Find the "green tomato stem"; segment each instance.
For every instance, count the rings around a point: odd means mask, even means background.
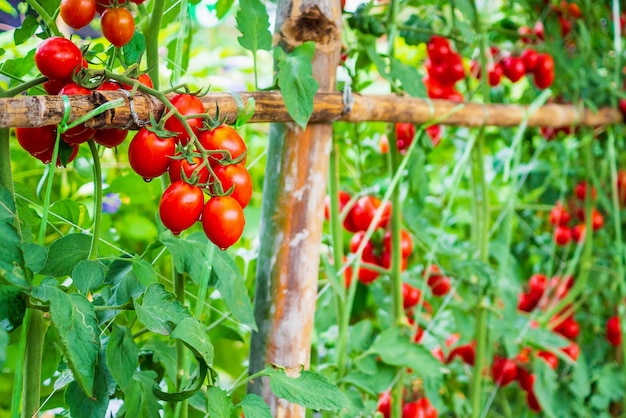
[[[34,0],[25,0],[31,8],[35,10],[37,14],[41,17],[48,28],[49,28],[53,35],[62,37],[63,35],[58,28],[58,27],[54,18],[48,14],[48,12],[40,5],[38,1]]]
[[[89,260],[96,260],[98,253],[98,249],[100,238],[102,214],[102,201],[103,197],[102,180],[102,173],[100,160],[95,140],[91,139],[88,142],[93,160],[94,184],[94,223],[92,241],[89,256]]]
[[[40,388],[43,348],[47,325],[44,320],[42,311],[29,309],[27,329],[27,343],[25,349],[24,366],[22,390],[22,418],[30,418],[38,415],[37,412],[40,406]]]
[[[153,7],[149,23],[143,27],[143,30],[146,41],[146,57],[148,72],[149,75],[152,80],[155,90],[159,90],[159,57],[158,53],[159,43],[159,33],[166,2],[164,1],[153,1]]]

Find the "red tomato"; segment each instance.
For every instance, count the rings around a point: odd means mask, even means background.
[[[571,216],[567,210],[562,204],[561,202],[557,202],[551,211],[549,216],[549,220],[552,225],[565,225],[571,220]]]
[[[379,394],[377,409],[383,416],[385,418],[390,418],[391,414],[391,399],[392,401],[391,395],[389,391],[386,391]]]
[[[401,246],[402,258],[407,258],[412,254],[413,250],[413,243],[412,239],[410,235],[407,230],[401,229]],[[391,232],[387,231],[383,238],[383,245],[385,252],[391,252]]]
[[[404,309],[408,309],[418,304],[421,298],[421,291],[407,283],[403,282],[402,285],[403,303]]]
[[[34,58],[35,63],[40,72],[45,76],[52,80],[70,80],[76,68],[81,66],[83,58],[81,52],[77,46],[67,39],[59,37],[52,37],[45,40],[38,45]]]
[[[531,276],[528,281],[529,297],[536,302],[541,299],[546,289],[548,283],[548,279],[545,275],[540,273],[536,273]]]
[[[359,230],[367,230],[374,217],[376,212],[380,206],[381,202],[377,197],[367,195],[360,198],[356,201],[349,214],[355,227]],[[384,228],[388,224],[391,213],[391,205],[388,203],[383,210],[380,220],[376,226]]]
[[[96,90],[112,91],[116,91],[122,88],[122,86],[116,82],[111,80],[107,80],[102,83]]]
[[[524,76],[526,69],[523,59],[519,57],[510,56],[502,59],[502,67],[504,75],[512,82],[516,82],[520,80]]]
[[[204,194],[201,188],[189,184],[183,181],[176,181],[168,186],[161,198],[159,206],[159,212],[162,223],[174,234],[177,235],[194,225],[196,221],[198,221],[204,207]]]
[[[130,143],[128,151],[128,158],[132,169],[145,180],[149,180],[163,174],[167,171],[171,161],[170,157],[175,154],[175,142],[174,138],[162,138],[145,128],[141,128],[133,138]]]
[[[616,179],[618,196],[619,201],[622,206],[626,205],[626,170],[619,170],[617,176],[617,181]],[[625,103],[626,106],[626,99],[622,99]]]
[[[205,113],[204,106],[198,97],[190,94],[178,94],[171,99],[171,102],[181,115],[185,116],[202,114]],[[189,142],[190,136],[180,120],[174,116],[171,116],[165,123],[164,128],[169,131],[173,132],[177,134],[176,139],[184,145]],[[202,126],[203,120],[201,117],[186,119],[195,134]]]
[[[555,228],[554,233],[554,240],[557,245],[562,246],[567,245],[571,241],[572,237],[572,233],[570,228],[566,226],[560,225]]]
[[[580,223],[571,228],[572,235],[572,238],[575,242],[580,243],[584,240],[586,228],[586,226],[584,223]]]
[[[246,167],[242,164],[237,164],[221,165],[217,164],[213,169],[217,178],[221,183],[222,192],[227,192],[232,189],[231,197],[238,201],[242,208],[245,208],[248,204],[252,195],[252,179]]]
[[[500,386],[505,386],[509,384],[515,380],[517,376],[517,368],[516,364],[514,360],[502,357],[495,355],[493,361],[491,370],[491,374],[495,382]]]
[[[94,141],[99,144],[109,148],[113,148],[123,143],[126,138],[128,134],[128,131],[123,129],[101,129],[96,131],[93,137]]]
[[[28,151],[31,155],[36,156],[50,151],[54,146],[56,139],[56,126],[52,125],[48,126],[31,128],[16,128],[16,136],[19,143],[24,150]]]
[[[191,184],[203,185],[208,183],[209,177],[209,172],[207,167],[203,163],[202,157],[196,156],[191,157],[191,162],[186,158],[182,158],[182,154],[179,153],[174,156],[170,163],[169,172],[170,181],[173,182],[181,180],[189,182]]]
[[[95,15],[96,9],[96,4],[95,0],[62,0],[60,6],[60,16],[67,25],[75,29],[79,29],[89,24]]]
[[[152,80],[148,74],[146,73],[142,73],[137,77],[137,81],[142,84],[150,88],[154,88],[154,86]],[[129,84],[121,83],[121,87],[127,90],[132,90],[133,86]]]
[[[518,303],[517,307],[520,311],[527,312],[531,312],[537,305],[537,299],[532,298],[529,294],[525,293],[522,293],[518,294]]]
[[[538,350],[537,355],[546,361],[547,363],[553,370],[557,368],[558,364],[558,360],[559,361],[557,356],[551,352],[547,351],[539,351]]]
[[[574,339],[578,336],[580,331],[580,327],[577,321],[571,316],[569,316],[564,320],[559,323],[554,329],[554,331],[562,335],[566,338],[570,339]]]
[[[437,65],[443,63],[447,59],[451,52],[451,47],[449,42],[446,38],[439,36],[433,35],[427,45],[427,52],[429,57],[433,64]]]
[[[47,93],[51,95],[57,95],[60,91],[68,82],[67,80],[56,80],[50,79],[42,84],[42,86]]]
[[[441,139],[442,134],[442,130],[441,125],[437,124],[436,125],[432,125],[428,127],[425,129],[426,133],[430,136],[432,144],[435,148],[438,145]],[[462,98],[458,101],[462,101]]]
[[[577,361],[578,358],[580,353],[580,349],[579,345],[575,342],[571,341],[569,345],[561,349],[564,353],[570,357],[573,361]]]
[[[607,341],[611,344],[615,346],[620,346],[622,338],[621,329],[621,322],[619,316],[612,316],[607,320],[606,325],[606,335]]]
[[[491,86],[494,87],[500,84],[503,73],[503,66],[499,63],[495,63],[493,64],[488,64],[487,71],[488,69],[488,81]]]
[[[212,152],[209,159],[212,165],[216,165],[220,161],[226,163],[235,160],[239,163],[246,163],[247,148],[242,138],[234,128],[228,125],[224,124],[210,130],[202,131],[198,138],[201,145],[208,151]]]
[[[61,139],[67,143],[73,145],[78,145],[87,141],[93,137],[95,133],[95,129],[86,128],[83,123],[66,131],[61,135]],[[91,91],[88,89],[73,83],[71,83],[64,86],[59,93],[61,95],[90,95]]]
[[[541,406],[539,403],[533,390],[529,390],[528,392],[527,390],[527,403],[530,409],[534,411],[539,412],[542,410]]]
[[[380,265],[386,269],[390,269],[391,267],[391,253],[387,251],[383,251],[383,252],[380,259]],[[405,271],[407,269],[408,265],[408,260],[405,258],[401,258],[401,268],[400,266],[401,271]]]
[[[428,399],[424,397],[414,402],[409,402],[404,405],[403,409],[402,418],[437,418],[438,414],[437,410],[432,405]]]
[[[104,37],[116,47],[120,48],[129,43],[134,35],[135,29],[135,24],[134,19],[130,11],[123,7],[113,7],[105,10],[101,19],[101,28]]]
[[[434,296],[440,297],[446,295],[450,290],[451,286],[451,282],[448,276],[443,276],[431,275],[428,279],[427,283],[431,290]]]
[[[525,368],[518,366],[517,371],[517,380],[519,384],[522,389],[528,392],[533,390],[533,387],[535,379],[535,375],[526,370]]]
[[[576,184],[574,191],[576,196],[579,200],[584,201],[589,193],[588,188],[588,183],[585,181],[581,181]],[[597,195],[597,191],[595,187],[591,187],[591,196],[590,196],[592,199],[596,199]]]
[[[396,138],[398,150],[403,151],[407,150],[411,144],[415,135],[416,131],[415,125],[408,123],[396,123],[395,126]]]
[[[594,208],[592,211],[592,226],[593,230],[599,230],[604,224],[604,219],[602,215],[598,210]]]
[[[61,142],[59,145],[59,155],[57,158],[57,167],[62,167],[66,166],[69,162],[73,161],[77,155],[79,146],[75,145],[71,145]],[[34,156],[45,164],[51,163],[54,149],[53,147],[42,153],[41,153]],[[65,163],[65,165],[62,161],[62,157],[61,156],[63,152],[69,153],[70,154]]]
[[[521,54],[521,58],[525,66],[526,73],[533,73],[537,67],[539,59],[539,53],[533,49],[528,48],[524,50]]]
[[[233,198],[229,196],[217,196],[209,199],[202,212],[202,223],[205,234],[218,248],[225,250],[238,241],[243,232],[245,221],[243,210],[238,202]]]
[[[534,71],[534,78],[535,84],[538,88],[543,89],[547,88],[551,85],[554,80],[555,76],[554,69],[554,61],[551,55],[544,53],[538,54],[537,63],[536,67]]]

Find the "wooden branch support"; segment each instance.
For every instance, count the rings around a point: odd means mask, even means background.
[[[443,124],[469,127],[490,126],[516,126],[524,120],[528,107],[522,105],[465,103],[392,95],[352,95],[352,107],[344,103],[343,94],[339,92],[320,92],[315,97],[313,114],[310,121],[314,123],[325,123],[337,121],[356,122],[378,121],[385,122],[409,122],[417,124],[438,120]],[[263,123],[292,121],[286,109],[280,91],[265,92],[209,93],[201,98],[208,114],[214,116],[219,105],[220,117],[225,118],[227,123],[235,123],[239,111],[236,94],[245,102],[253,98],[255,102],[255,112],[249,122]],[[57,124],[62,120],[64,109],[61,96],[19,96],[11,98],[0,98],[0,127],[33,127]],[[578,125],[587,126],[600,126],[621,123],[624,117],[619,110],[607,107],[601,108],[597,112],[564,104],[547,104],[532,114],[527,122],[529,126],[561,127]],[[127,126],[131,129],[137,129],[131,116],[130,101],[125,93],[114,91],[96,91],[90,96],[69,96],[72,109],[69,122],[78,119],[105,102],[120,98],[125,99],[125,105],[106,112],[86,123],[89,128],[118,128]],[[133,107],[139,121],[149,123],[151,113],[157,121],[164,110],[163,104],[155,98],[138,92],[133,99]]]

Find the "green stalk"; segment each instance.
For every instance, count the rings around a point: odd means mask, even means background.
[[[38,1],[34,0],[25,0],[28,4],[43,20],[46,25],[55,36],[64,36],[57,27],[55,19],[47,13],[47,11],[40,5]]]
[[[149,75],[152,80],[155,90],[159,90],[159,65],[158,46],[159,48],[158,38],[166,2],[164,1],[154,1],[150,20],[148,24],[143,27],[143,32],[146,39],[146,56],[148,72]]]
[[[472,417],[477,418],[481,417],[482,393],[482,385],[484,362],[486,350],[487,336],[487,327],[489,304],[489,297],[483,296],[478,305],[476,315],[476,353],[470,389],[470,395],[472,410]]]
[[[89,256],[89,260],[95,260],[97,257],[100,238],[102,214],[102,199],[103,195],[102,182],[102,174],[100,160],[95,140],[91,139],[88,142],[93,159],[94,181],[94,223],[92,241]]]
[[[30,418],[37,415],[40,403],[40,388],[42,361],[43,349],[47,325],[43,318],[43,314],[40,310],[29,309],[30,316],[27,328],[27,343],[25,348],[24,365],[22,392],[22,418]]]
[[[182,391],[183,379],[185,377],[186,353],[185,345],[180,340],[176,340],[176,365],[177,369],[176,378],[176,387],[178,391]],[[185,276],[181,273],[174,273],[175,278],[174,285],[174,292],[178,301],[184,306],[185,300]],[[182,400],[176,406],[176,410],[180,412],[175,416],[182,418],[186,418],[188,415],[188,400]]]

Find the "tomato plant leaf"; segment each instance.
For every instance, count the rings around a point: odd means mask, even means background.
[[[0,275],[0,279],[22,288],[29,288],[30,284],[25,280],[24,269],[25,262],[23,253],[20,247],[21,238],[17,230],[13,224],[17,217],[16,206],[10,191],[4,187],[0,187],[0,238]]]
[[[428,42],[432,34],[431,25],[415,14],[413,14],[403,23],[403,29],[400,30],[399,35],[404,38],[407,45],[417,45]]]
[[[390,365],[410,367],[422,376],[435,376],[441,373],[441,363],[423,346],[414,343],[409,336],[397,328],[389,328],[381,333],[374,342],[369,351],[376,353],[380,356],[383,362]]]
[[[7,357],[7,350],[9,343],[9,333],[3,329],[1,327],[0,330],[0,368],[4,367]]]
[[[209,365],[213,364],[214,350],[213,346],[211,343],[205,327],[194,317],[188,317],[183,319],[176,327],[171,334],[172,338],[178,339],[185,343],[194,353],[197,357],[201,357]]]
[[[50,222],[56,225],[62,225],[70,223],[80,226],[87,226],[90,222],[88,210],[84,204],[67,199],[63,199],[56,202],[51,205],[50,210],[51,217],[50,218]]]
[[[231,397],[224,390],[217,386],[212,386],[207,389],[207,396],[208,400],[207,405],[207,411],[210,417],[221,418],[230,418],[233,408]],[[252,416],[256,417],[256,415],[247,415]]]
[[[100,345],[99,335],[100,331],[93,305],[83,296],[79,294],[67,294],[57,287],[58,283],[53,279],[43,281],[41,285],[33,289],[32,296],[37,299],[50,304],[50,319],[58,334],[58,342],[76,381],[88,397],[94,396],[93,391],[95,369]]]
[[[545,415],[549,417],[556,417],[556,415],[553,406],[555,392],[557,388],[557,373],[549,366],[547,362],[540,358],[536,358],[533,364],[533,370],[536,376],[533,389]]]
[[[167,291],[161,283],[153,283],[147,287],[141,299],[141,303],[134,299],[134,306],[138,318],[150,331],[164,335],[169,335],[176,326],[184,319],[191,316],[187,308],[178,301],[175,295]]]
[[[35,51],[33,48],[26,56],[22,58],[8,59],[1,63],[0,64],[0,69],[4,72],[10,75],[20,78],[24,77],[28,73],[35,67],[34,61]]]
[[[381,363],[377,364],[375,373],[366,372],[354,370],[342,379],[341,382],[350,384],[373,395],[376,395],[388,389],[395,376],[396,368]]]
[[[125,390],[130,384],[138,364],[138,349],[133,339],[129,328],[114,325],[107,344],[106,351],[106,362],[110,372],[113,377],[122,390]]]
[[[193,386],[189,389],[180,391],[180,392],[169,393],[161,391],[157,383],[154,384],[152,390],[153,394],[159,399],[168,402],[179,402],[183,400],[188,399],[198,392],[201,388],[207,375],[208,366],[202,358],[196,357],[199,362],[199,365],[194,376],[190,379]]]
[[[76,381],[70,382],[65,392],[65,402],[68,404],[71,415],[76,417],[95,418],[105,418],[109,403],[109,396],[106,378],[100,367],[96,367],[94,378],[94,389],[93,396],[87,396]]]
[[[157,377],[156,371],[148,370],[136,371],[125,393],[125,400],[124,405],[126,412],[126,416],[131,417],[160,418],[160,411],[161,407],[156,397],[153,393],[152,389]]]
[[[272,416],[270,408],[261,397],[255,394],[247,394],[241,401],[237,406],[243,410],[243,415],[249,417],[268,418],[272,418]]]
[[[238,39],[239,44],[243,47],[255,53],[259,50],[270,50],[272,46],[272,36],[269,30],[269,17],[265,5],[259,0],[241,0],[239,9],[236,16],[237,28],[242,34]]]
[[[213,263],[213,271],[217,278],[216,287],[225,301],[234,317],[239,321],[256,331],[257,329],[252,305],[245,286],[245,282],[239,270],[230,256],[226,253],[219,251],[215,251]]]
[[[225,17],[232,7],[234,3],[234,0],[218,0],[215,5],[216,16],[221,20]],[[209,7],[211,6],[206,6]]]
[[[15,29],[14,34],[14,41],[16,45],[22,44],[31,38],[39,27],[39,24],[36,18],[32,15],[26,15],[26,16],[21,26]]]
[[[132,271],[137,279],[145,286],[147,286],[157,280],[157,274],[152,264],[145,260],[141,259],[135,259],[132,264]]]
[[[330,382],[322,375],[311,371],[305,370],[300,371],[298,377],[291,377],[283,369],[277,368],[268,368],[262,373],[270,378],[270,386],[273,393],[277,396],[285,399],[289,402],[298,404],[308,408],[319,410],[337,410],[341,409],[349,404],[348,400],[338,387]]]
[[[133,262],[129,259],[128,261],[122,260],[116,260],[109,265],[107,273],[105,277],[105,283],[111,286],[112,293],[107,302],[111,305],[122,305],[128,302],[132,298],[137,298],[145,291],[145,286],[138,280],[133,271]]]
[[[390,68],[389,77],[390,77],[398,81],[403,89],[410,95],[414,97],[422,97],[426,96],[426,90],[422,81],[421,82],[421,77],[415,66],[405,64],[396,59],[390,59]]]
[[[126,64],[130,66],[134,64],[140,64],[141,60],[146,48],[146,44],[144,35],[140,31],[135,31],[134,35],[128,43],[122,47],[122,55]]]
[[[182,273],[187,272],[192,279],[197,282],[202,277],[202,273],[206,268],[204,261],[204,250],[206,247],[206,241],[199,245],[197,241],[174,237],[169,237],[160,240],[170,252],[172,256],[175,268],[178,273]]]
[[[573,378],[569,383],[569,387],[572,392],[578,399],[582,401],[589,395],[591,390],[590,383],[590,378],[586,360],[583,353],[578,358],[573,368]]]
[[[75,266],[81,261],[87,259],[90,249],[91,241],[91,237],[85,234],[69,234],[54,241],[50,246],[47,260],[39,273],[45,275],[57,277],[70,275]]]
[[[29,242],[23,242],[19,244],[23,254],[25,266],[35,273],[39,272],[44,265],[47,259],[48,255],[49,248],[35,243]]]
[[[82,260],[73,268],[71,276],[73,281],[78,290],[82,293],[85,294],[101,285],[104,281],[107,268],[101,262],[92,260]]]
[[[305,128],[313,110],[313,99],[319,87],[318,82],[313,78],[312,67],[312,61],[315,50],[315,43],[308,41],[295,48],[288,55],[282,48],[274,48],[274,54],[278,67],[278,82],[285,105],[289,114],[298,125],[303,129]]]

